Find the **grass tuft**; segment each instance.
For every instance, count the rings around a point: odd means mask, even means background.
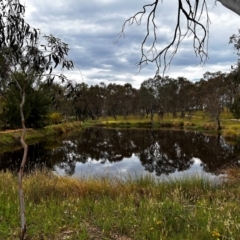
[[[240,186],[239,181],[222,181],[217,184],[201,176],[187,177],[160,182],[148,175],[144,176],[133,176],[129,175],[112,177],[94,178],[80,178],[60,177],[48,171],[38,171],[25,176],[24,183],[28,228],[27,239],[155,239],[172,240],[187,239],[238,239],[240,232],[239,226],[240,218],[239,200],[240,196]],[[0,239],[17,239],[19,232],[19,222],[17,184],[17,177],[10,173],[0,173]]]

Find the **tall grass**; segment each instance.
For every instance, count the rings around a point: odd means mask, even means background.
[[[28,229],[27,239],[154,239],[170,239],[174,240],[189,239],[203,240],[214,239],[239,239],[240,233],[240,183],[223,181],[217,184],[198,176],[163,182],[158,182],[150,176],[129,176],[125,178],[96,178],[80,179],[65,177],[59,177],[47,171],[45,172],[36,172],[26,176],[24,180],[24,186],[26,202]],[[17,239],[19,232],[19,219],[16,175],[8,173],[0,173],[0,239]]]

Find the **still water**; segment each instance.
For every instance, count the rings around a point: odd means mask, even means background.
[[[80,132],[74,135],[56,139],[51,139],[29,146],[28,160],[26,170],[30,171],[37,168],[46,167],[62,175],[79,176],[101,176],[108,175],[113,176],[146,174],[150,174],[156,177],[161,178],[176,177],[184,175],[200,174],[212,178],[219,176],[219,170],[231,164],[240,164],[240,148],[238,144],[233,144],[227,143],[223,137],[219,135],[208,135],[201,133],[178,131],[168,131],[145,129],[138,130],[126,129],[87,128],[84,132]],[[4,170],[17,171],[22,157],[22,149],[0,153],[0,170]]]

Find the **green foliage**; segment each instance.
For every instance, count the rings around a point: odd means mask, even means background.
[[[69,123],[64,123],[56,125],[48,126],[45,127],[41,129],[28,129],[26,135],[26,142],[29,143],[33,143],[37,141],[41,141],[50,136],[58,136],[64,133],[69,132],[74,132],[78,131],[82,129],[82,123],[80,122],[67,122]],[[5,149],[9,149],[9,152],[13,146],[19,144],[19,142],[18,138],[21,134],[21,130],[14,130],[16,131],[12,131],[0,132],[0,153],[5,151],[3,150]]]
[[[0,130],[5,124],[4,125],[5,122],[4,115],[4,111],[6,102],[4,98],[0,96]]]
[[[13,138],[15,137],[10,134],[0,134],[0,145],[9,145],[16,141],[17,140]]]
[[[28,84],[25,90],[26,94],[25,104],[23,108],[25,119],[25,123],[27,127],[31,127],[38,128],[45,126],[47,123],[47,117],[51,104],[50,97],[46,94],[46,90],[40,86],[34,88],[32,84]],[[6,97],[6,102],[4,106],[4,115],[5,125],[12,128],[21,128],[20,108],[20,104],[22,100],[21,97],[21,93],[18,88],[17,84],[11,84],[5,93]],[[19,83],[22,84],[24,83],[24,75],[20,73],[15,73],[15,78],[18,78]]]
[[[49,115],[49,120],[50,124],[58,124],[62,122],[63,118],[61,113],[57,112],[54,112]]]

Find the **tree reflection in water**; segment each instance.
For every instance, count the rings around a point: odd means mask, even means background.
[[[51,169],[56,168],[69,175],[76,173],[76,163],[80,163],[85,164],[90,162],[101,163],[103,167],[111,162],[113,167],[117,162],[121,162],[127,165],[128,163],[127,159],[131,159],[133,156],[138,159],[138,163],[135,160],[135,164],[141,164],[146,171],[153,173],[158,176],[164,174],[168,175],[177,171],[183,171],[189,169],[194,163],[194,159],[197,158],[201,160],[201,164],[204,171],[212,173],[218,169],[228,164],[233,163],[237,164],[240,151],[238,144],[232,145],[227,143],[222,136],[212,136],[201,133],[178,131],[166,131],[146,129],[137,130],[127,129],[122,130],[116,129],[90,128],[74,136],[64,138],[64,140],[43,142],[30,146],[29,153],[28,169],[30,170],[43,165]],[[0,169],[9,169],[13,171],[17,168],[20,160],[21,150],[5,153],[0,155]]]

